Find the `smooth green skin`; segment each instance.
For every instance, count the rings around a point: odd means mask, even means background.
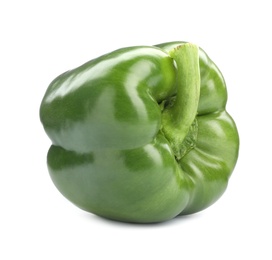
[[[150,47],[145,46],[124,48],[93,60],[56,78],[50,85],[43,99],[40,109],[40,117],[45,130],[53,143],[48,152],[47,162],[50,175],[55,185],[66,198],[82,209],[107,218],[128,222],[149,223],[165,221],[181,214],[191,214],[204,209],[216,201],[224,192],[238,157],[239,139],[235,123],[225,109],[227,98],[226,86],[222,75],[216,66],[208,57],[203,50],[199,49],[199,59],[201,82],[196,121],[198,126],[197,139],[193,146],[181,159],[177,159],[169,142],[162,131],[162,115],[165,105],[176,92],[176,79],[177,71],[175,63],[167,52],[184,43],[179,41]]]

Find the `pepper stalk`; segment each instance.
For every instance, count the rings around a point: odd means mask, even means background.
[[[169,106],[164,109],[162,113],[162,131],[169,142],[177,159],[179,159],[184,155],[184,150],[181,155],[181,149],[185,150],[183,143],[187,136],[192,136],[192,131],[195,131],[195,116],[196,118],[200,92],[200,76],[199,61],[198,46],[190,43],[186,43],[175,48],[170,51],[169,54],[175,61],[177,68],[177,79],[176,83],[177,87],[177,92],[175,101]]]

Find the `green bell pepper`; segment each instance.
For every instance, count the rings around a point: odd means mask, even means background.
[[[220,71],[203,50],[192,44],[181,42],[172,42],[149,47],[145,46],[123,48],[90,61],[75,69],[66,72],[57,77],[48,87],[40,107],[40,118],[46,132],[53,143],[48,152],[47,163],[50,175],[56,187],[70,201],[82,209],[106,218],[128,222],[148,223],[166,221],[178,215],[195,213],[211,205],[223,194],[238,157],[239,141],[237,129],[232,118],[225,110],[227,95],[225,82]]]

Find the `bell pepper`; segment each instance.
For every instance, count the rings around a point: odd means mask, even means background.
[[[166,221],[179,215],[196,213],[213,204],[224,192],[238,157],[239,139],[236,125],[226,110],[227,94],[225,81],[220,71],[203,50],[194,44],[182,42],[171,42],[152,46],[142,46],[123,48],[97,58],[62,74],[52,81],[43,98],[40,108],[40,118],[44,128],[52,143],[47,156],[47,164],[52,181],[60,192],[75,205],[84,210],[103,217],[124,222],[149,223]]]

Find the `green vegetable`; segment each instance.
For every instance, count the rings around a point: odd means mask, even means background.
[[[225,109],[227,98],[225,82],[220,71],[203,50],[192,44],[181,42],[173,42],[150,47],[146,46],[123,48],[90,61],[77,68],[60,75],[50,84],[41,103],[40,112],[41,121],[47,134],[53,143],[48,152],[47,162],[50,175],[55,185],[64,196],[80,208],[103,217],[121,221],[145,223],[166,221],[180,214],[191,214],[204,209],[216,201],[224,192],[238,157],[239,139],[235,123]]]

